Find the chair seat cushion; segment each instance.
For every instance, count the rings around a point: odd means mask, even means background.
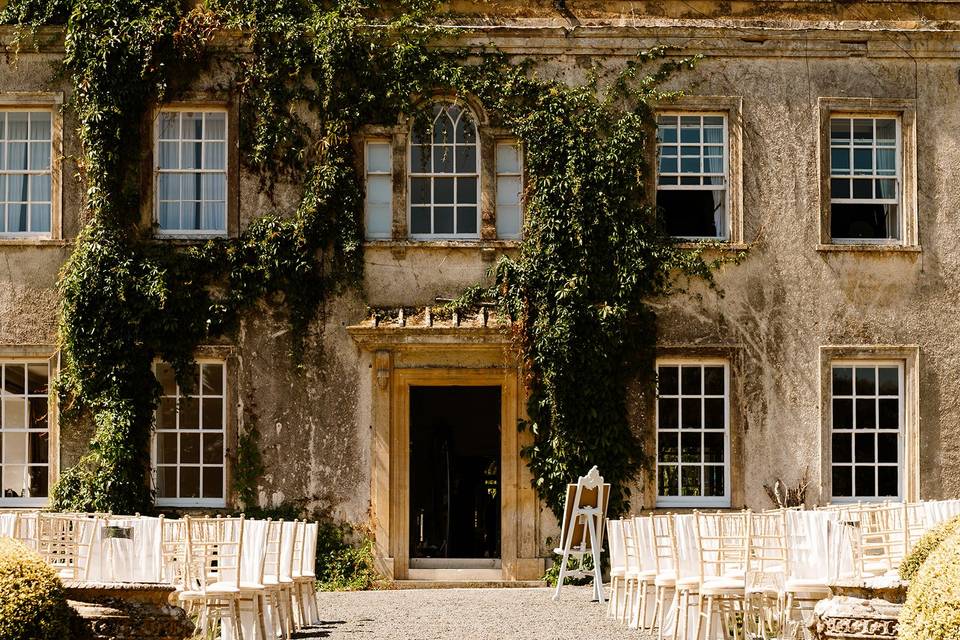
[[[671,587],[675,585],[676,579],[674,572],[665,572],[665,573],[656,574],[654,582],[655,586]]]
[[[738,578],[720,577],[707,579],[700,587],[700,593],[703,595],[714,595],[737,594],[745,592],[745,581]]]
[[[259,583],[240,582],[239,587],[233,582],[217,582],[207,586],[206,590],[207,594],[224,593],[238,593],[256,591],[260,591],[264,589],[263,585]]]

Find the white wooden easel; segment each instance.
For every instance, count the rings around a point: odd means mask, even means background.
[[[557,586],[552,600],[557,601],[566,576],[581,577],[588,575],[580,568],[568,572],[567,566],[570,556],[577,557],[582,568],[582,560],[588,553],[593,557],[593,578],[594,598],[601,603],[604,603],[600,558],[600,551],[602,544],[603,521],[609,497],[610,484],[605,484],[595,465],[586,475],[579,478],[577,483],[568,485],[560,541],[561,545],[553,551],[562,556]]]

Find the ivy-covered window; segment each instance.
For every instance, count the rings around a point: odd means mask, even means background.
[[[903,363],[858,362],[854,363],[833,363],[831,374],[831,450],[832,498],[837,502],[901,497],[901,470],[900,466],[904,417],[903,406]]]
[[[657,450],[658,506],[729,506],[729,386],[728,367],[725,362],[661,362],[657,363],[658,391],[656,418],[657,428]]]
[[[479,206],[479,149],[476,123],[469,110],[462,105],[451,103],[436,103],[433,108],[433,117],[427,128],[414,123],[411,133],[409,164],[409,227],[411,237],[420,239],[467,238],[479,238],[480,211]]]
[[[835,242],[875,243],[898,242],[903,238],[900,210],[901,178],[900,142],[900,122],[894,117],[833,116],[830,121],[830,202],[831,210],[830,227],[831,239]]]
[[[496,221],[497,237],[501,239],[520,239],[522,229],[522,157],[520,145],[513,141],[497,142],[496,149]]]
[[[41,506],[46,504],[48,495],[49,451],[48,388],[49,371],[47,362],[0,362],[0,384],[2,403],[0,414],[0,483],[2,487],[0,506]]]
[[[0,236],[47,236],[51,233],[52,199],[52,113],[48,111],[34,111],[9,109],[0,111]]]
[[[728,238],[728,143],[726,114],[665,113],[657,117],[658,172],[657,177],[657,206],[666,229],[670,235],[691,240]]]
[[[223,361],[202,361],[195,366],[189,389],[181,389],[177,382],[172,367],[166,363],[158,363],[155,368],[157,379],[162,389],[157,415],[153,450],[154,456],[156,503],[161,506],[223,506],[225,502],[225,435],[226,417],[225,394],[225,367]]]
[[[177,235],[225,235],[227,231],[227,115],[225,111],[197,111],[165,109],[158,115],[156,135],[156,220],[160,234]]]

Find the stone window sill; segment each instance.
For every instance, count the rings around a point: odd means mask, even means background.
[[[46,247],[62,247],[71,244],[71,240],[36,237],[24,237],[20,238],[14,237],[0,237],[0,247],[7,246],[23,246]]]
[[[696,250],[701,249],[709,251],[734,252],[748,251],[750,247],[749,243],[720,241],[714,241],[692,242],[688,241],[676,243],[679,248],[687,250]]]
[[[506,249],[519,248],[521,240],[438,240],[434,241],[428,240],[368,240],[363,243],[364,248],[414,249],[427,248],[498,249]]]
[[[922,252],[921,245],[872,244],[874,243],[834,243],[826,244],[822,243],[817,246],[817,251],[821,253],[874,253],[907,254],[916,254]]]

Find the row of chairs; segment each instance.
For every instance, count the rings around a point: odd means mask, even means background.
[[[146,551],[158,553],[159,579],[176,587],[171,599],[183,607],[197,620],[202,634],[209,635],[221,628],[223,637],[239,640],[287,638],[300,627],[320,622],[314,594],[316,547],[319,524],[298,520],[258,520],[236,517],[146,518],[105,514],[76,514],[20,512],[4,528],[36,551],[67,580],[87,580],[102,548],[95,543],[98,529],[112,523],[139,523],[148,528],[157,548]]]
[[[830,594],[828,583],[839,578],[857,578],[893,574],[914,543],[932,523],[922,506],[899,503],[847,505],[812,511],[794,509],[682,514],[655,514],[607,522],[611,559],[611,595],[607,613],[634,627],[657,628],[659,640],[667,633],[674,638],[795,638],[802,632],[803,611]]]

